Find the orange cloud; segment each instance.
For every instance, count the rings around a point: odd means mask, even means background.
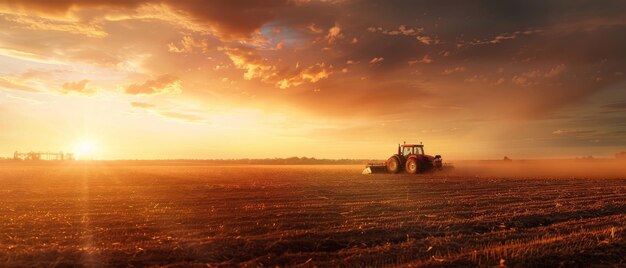
[[[4,14],[4,20],[13,23],[18,27],[28,30],[41,31],[53,31],[66,32],[96,38],[101,38],[107,36],[107,33],[97,24],[86,24],[78,22],[63,20],[36,17],[25,15]]]
[[[541,31],[543,30],[527,30],[523,31],[516,31],[512,33],[503,33],[496,36],[491,39],[475,40],[469,43],[472,45],[477,45],[496,44],[500,43],[506,40],[510,40],[518,38],[520,36],[526,35],[530,35],[543,32]]]
[[[278,88],[285,89],[294,86],[298,86],[306,82],[315,83],[330,76],[333,72],[323,63],[320,63],[313,65],[306,68],[298,74],[292,77],[288,78],[284,78],[277,82],[276,85]]]
[[[380,62],[384,61],[384,58],[382,57],[374,57],[376,58],[372,58],[369,63],[372,64],[380,63]]]
[[[290,69],[287,65],[277,63],[273,63],[268,59],[260,56],[253,48],[241,46],[229,47],[222,47],[218,49],[223,51],[230,59],[237,68],[244,70],[243,79],[250,80],[257,78],[262,82],[274,84],[278,88],[284,89],[295,86],[298,86],[306,82],[315,83],[322,79],[328,78],[332,73],[331,68],[323,63],[314,64],[299,71],[299,62],[296,66],[296,70]]]
[[[11,90],[15,90],[31,92],[38,92],[39,90],[26,84],[22,81],[18,79],[9,77],[0,77],[0,88],[8,89]]]
[[[327,70],[325,65],[326,64],[322,63],[320,64],[316,64],[305,69],[300,75],[304,81],[305,80],[312,82],[313,83],[314,83],[322,79],[328,78],[332,72]]]
[[[439,44],[441,40],[424,34],[425,32],[424,28],[418,27],[408,27],[405,25],[401,25],[396,29],[390,30],[379,27],[369,27],[367,30],[372,33],[379,32],[385,35],[394,36],[413,36],[421,43],[426,45],[430,45]]]
[[[148,80],[143,83],[133,84],[125,88],[125,94],[136,95],[144,94],[146,95],[166,93],[173,92],[178,93],[182,91],[179,78],[175,76],[171,75],[162,75],[153,80]]]
[[[206,40],[198,40],[191,36],[184,36],[182,40],[181,40],[179,44],[169,43],[168,46],[168,51],[175,53],[190,53],[194,51],[194,49],[198,49],[202,52],[206,52],[209,48],[208,44]]]
[[[61,91],[66,94],[71,93],[75,93],[85,95],[92,95],[95,93],[95,89],[87,87],[87,85],[90,81],[85,79],[80,81],[74,82],[67,82],[62,85]]]
[[[326,39],[330,45],[331,44],[333,43],[337,40],[343,38],[343,36],[341,28],[336,24],[328,30],[328,34],[326,35]]]
[[[236,47],[226,47],[218,48],[226,54],[237,68],[245,70],[243,77],[247,80],[255,78],[259,78],[263,81],[268,81],[277,75],[277,67],[270,63],[268,59],[262,57],[255,53],[253,49],[247,47],[240,46]]]
[[[429,37],[430,36],[416,36],[416,39],[421,43],[427,45],[431,45],[440,43],[441,42],[437,39]]]
[[[416,27],[408,27],[405,25],[401,25],[396,29],[391,30],[385,29],[381,27],[369,27],[367,30],[370,32],[379,32],[386,35],[389,35],[393,36],[398,35],[415,36],[419,34],[424,32],[424,28]]]

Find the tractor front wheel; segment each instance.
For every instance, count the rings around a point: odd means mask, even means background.
[[[419,170],[419,163],[416,158],[412,158],[408,160],[407,161],[405,167],[406,172],[409,174],[416,174]]]
[[[389,158],[386,163],[387,171],[390,173],[398,173],[400,170],[399,165],[400,167],[400,162],[398,158],[394,156],[393,156]]]

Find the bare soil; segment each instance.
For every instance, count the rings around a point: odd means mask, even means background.
[[[213,166],[174,164],[152,165],[130,165],[99,162],[87,164],[0,164],[0,267],[133,266],[292,266],[463,266],[546,266],[551,267],[626,266],[626,238],[626,181],[625,177],[597,178],[573,177],[475,176],[461,173],[416,175],[360,175],[362,166]]]

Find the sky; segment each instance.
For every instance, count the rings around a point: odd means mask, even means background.
[[[13,0],[0,3],[0,156],[12,156],[14,151],[82,151],[97,159],[252,158],[303,156],[322,158],[388,158],[399,142],[424,142],[426,154],[440,154],[446,159],[555,158],[589,156],[610,157],[626,147],[626,1],[494,1],[254,0],[175,1],[171,0]]]

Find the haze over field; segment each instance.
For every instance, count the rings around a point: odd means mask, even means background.
[[[75,152],[92,159],[254,158],[304,156],[323,158],[387,159],[397,142],[425,142],[427,154],[442,154],[445,159],[530,158],[609,156],[626,148],[626,25],[624,1],[452,1],[272,0],[267,1],[73,0],[55,1],[35,0],[0,2],[0,155],[9,156],[15,151],[43,150]]]

